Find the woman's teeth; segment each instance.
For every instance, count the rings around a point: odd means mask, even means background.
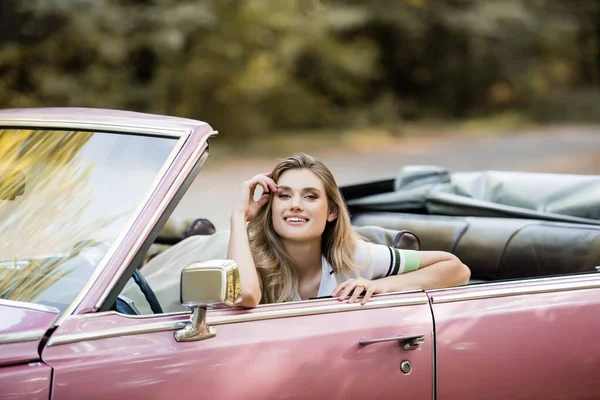
[[[306,219],[294,217],[291,217],[284,219],[288,222],[307,222],[308,220]]]

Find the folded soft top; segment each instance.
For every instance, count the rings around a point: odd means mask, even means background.
[[[351,210],[396,211],[447,215],[530,218],[536,219],[594,224],[600,224],[600,176],[492,171],[451,173],[446,169],[435,166],[408,166],[401,169],[395,178],[342,187],[342,192]]]

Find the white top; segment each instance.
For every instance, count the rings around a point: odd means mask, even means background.
[[[323,255],[322,257],[322,276],[317,297],[325,297],[330,296],[337,285],[347,279],[360,277],[370,280],[382,278],[389,276],[410,272],[418,269],[419,265],[419,261],[417,252],[412,250],[403,250],[383,245],[358,240],[354,256],[354,262],[359,268],[353,276],[337,276],[333,269]],[[301,301],[300,296],[296,291],[293,301]]]

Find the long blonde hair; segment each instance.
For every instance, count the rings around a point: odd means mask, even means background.
[[[274,230],[271,208],[272,208],[272,197],[254,219],[249,222],[248,229],[250,244],[255,265],[260,275],[262,283],[262,303],[269,303],[291,301],[298,288],[298,280],[294,266],[294,262],[287,250],[281,238]],[[356,269],[353,258],[356,241],[356,236],[352,229],[349,213],[332,173],[324,164],[313,157],[306,154],[300,153],[285,159],[275,166],[270,177],[277,183],[280,176],[286,171],[292,169],[306,169],[311,171],[323,182],[330,210],[337,210],[337,218],[333,221],[327,223],[321,238],[323,255],[336,274],[347,274]]]

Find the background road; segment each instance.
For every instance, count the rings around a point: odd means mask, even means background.
[[[454,137],[435,137],[379,140],[356,144],[355,148],[336,149],[326,148],[311,152],[331,169],[339,185],[392,177],[402,166],[414,164],[443,166],[452,171],[487,170],[531,171],[565,173],[600,174],[600,128],[561,127],[500,135]],[[289,154],[282,154],[278,156],[235,160],[228,162],[211,162],[210,158],[175,211],[174,216],[186,218],[205,217],[213,221],[218,230],[228,229],[230,212],[242,182],[258,173],[270,171],[279,159]]]

